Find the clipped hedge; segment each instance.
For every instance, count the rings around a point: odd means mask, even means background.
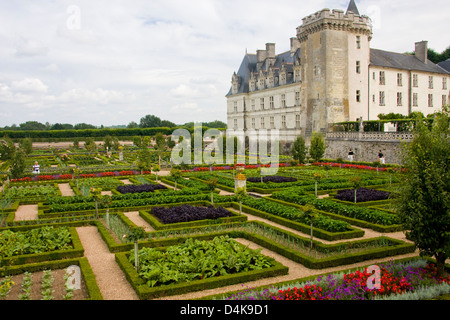
[[[139,275],[132,264],[128,260],[129,253],[125,252],[115,253],[116,261],[137,293],[139,298],[143,300],[157,298],[163,296],[177,295],[195,291],[200,291],[224,286],[276,276],[287,274],[289,269],[271,258],[269,258],[274,266],[272,267],[261,270],[244,272],[222,276],[215,277],[176,284],[164,285],[157,287],[149,287]]]

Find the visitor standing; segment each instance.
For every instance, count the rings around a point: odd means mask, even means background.
[[[378,158],[380,162],[380,163],[384,164],[385,162],[385,158],[382,152],[381,151],[380,149],[378,152]]]
[[[348,158],[351,163],[353,160],[354,153],[353,152],[351,148],[350,151],[348,153]]]
[[[33,173],[38,174],[40,173],[40,167],[37,161],[36,161],[33,166]]]

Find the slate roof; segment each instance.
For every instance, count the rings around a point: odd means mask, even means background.
[[[437,65],[442,68],[444,69],[448,72],[450,72],[450,59],[445,60],[447,61],[439,62]]]
[[[377,49],[370,49],[370,66],[376,66],[392,68],[415,71],[421,71],[434,73],[449,74],[449,72],[440,67],[429,60],[428,60],[426,64],[424,63],[413,55],[398,53],[391,52]]]
[[[351,11],[355,14],[360,15],[360,14],[357,8],[356,4],[354,0],[351,0],[348,6],[346,14],[350,11]]]
[[[244,57],[238,70],[237,74],[240,78],[240,86],[238,92],[235,94],[245,93],[249,93],[249,82],[251,73],[257,73],[257,58],[256,54],[250,54],[246,53]],[[283,62],[287,63],[286,64],[286,68],[288,72],[293,72],[293,63],[294,59],[291,55],[290,51],[285,52],[275,56],[276,59],[272,67],[277,74],[282,66]],[[266,59],[261,68],[262,70],[266,70],[266,64],[268,60]],[[231,95],[231,87],[230,89],[226,96]]]

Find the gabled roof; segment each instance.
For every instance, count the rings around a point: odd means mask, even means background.
[[[450,74],[442,68],[432,62],[428,59],[426,64],[413,55],[397,53],[376,49],[370,49],[370,65],[407,70],[428,72],[446,74]]]
[[[450,72],[450,58],[445,61],[439,62],[437,65],[442,68],[448,72]]]

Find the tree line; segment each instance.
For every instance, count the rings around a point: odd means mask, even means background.
[[[170,121],[161,119],[154,115],[146,115],[140,119],[139,124],[133,121],[126,125],[120,126],[106,127],[102,125],[99,127],[86,123],[79,123],[74,125],[67,123],[58,123],[50,124],[49,122],[43,123],[36,121],[27,121],[18,125],[14,124],[10,126],[6,126],[2,128],[5,131],[37,131],[70,130],[82,130],[105,129],[126,129],[149,128],[159,128],[164,127],[168,128],[181,127],[185,127],[189,128],[193,127],[194,123],[190,122],[178,125]],[[203,123],[203,125],[210,128],[225,128],[228,126],[224,122],[216,120],[215,121]]]

